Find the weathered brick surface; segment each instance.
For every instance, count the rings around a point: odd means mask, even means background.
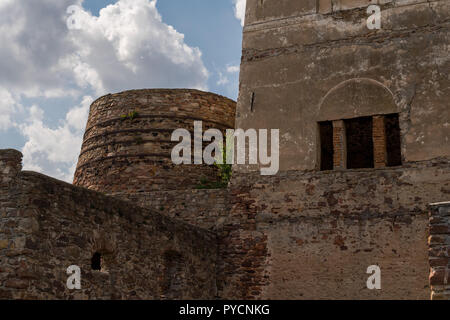
[[[32,172],[17,172],[13,183],[5,184],[4,174],[1,175],[0,194],[0,298],[78,299],[162,299],[166,298],[213,299],[216,295],[215,271],[217,255],[216,236],[212,233],[169,218],[160,213],[138,207],[131,203],[78,187]],[[79,265],[82,271],[82,290],[68,290],[66,286],[66,268],[71,265]],[[20,166],[20,153],[13,154],[15,161],[4,161],[12,153],[0,151],[0,172],[11,172]],[[91,270],[91,259],[94,252],[102,253],[102,271]]]
[[[375,116],[371,119],[373,120],[372,132],[374,153],[374,164],[375,168],[381,168],[387,166],[387,153],[386,136],[385,123],[384,116]]]
[[[337,121],[333,121],[333,159],[334,169],[346,169],[347,165],[346,134],[344,121],[340,120],[335,120]]]
[[[178,142],[171,142],[172,131],[180,128],[187,129],[191,134],[193,142],[194,121],[202,121],[204,131],[211,128],[216,128],[223,131],[229,128],[234,128],[235,102],[222,96],[197,90],[177,89],[150,89],[146,90],[133,90],[101,97],[92,104],[81,151],[73,184],[105,193],[119,195],[126,199],[129,195],[160,190],[191,189],[199,185],[202,176],[214,182],[217,178],[217,167],[205,165],[174,165],[171,159],[171,151]]]
[[[429,278],[431,289],[431,299],[436,300],[450,300],[450,202],[443,202],[429,205],[429,226],[430,230],[429,243],[429,254],[430,274]]]
[[[427,238],[428,234],[427,203],[447,198],[450,191],[450,171],[448,160],[437,160],[405,165],[401,168],[367,169],[327,172],[310,172],[286,171],[272,177],[263,177],[256,173],[235,175],[231,185],[231,199],[232,207],[229,219],[219,233],[221,262],[218,275],[218,285],[220,296],[227,298],[235,297],[257,299],[428,299],[430,295],[428,277],[429,271]],[[381,269],[382,290],[369,290],[366,286],[368,275],[366,271],[369,265],[379,265]],[[441,236],[435,240],[440,244],[449,240]]]

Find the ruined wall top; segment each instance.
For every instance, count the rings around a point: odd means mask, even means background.
[[[12,149],[7,149],[3,150],[0,150],[0,171],[1,177],[0,182],[3,183],[8,182],[19,173],[22,169],[22,157],[23,157],[22,153],[16,150]]]

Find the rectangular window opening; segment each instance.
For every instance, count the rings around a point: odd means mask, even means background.
[[[344,120],[346,132],[347,150],[347,169],[370,168],[374,168],[374,156],[372,132],[373,122],[372,117],[362,117],[358,118]]]
[[[385,116],[386,143],[387,161],[387,166],[398,166],[402,165],[401,152],[401,140],[400,136],[399,115],[397,114],[390,114]]]
[[[320,170],[333,170],[333,127],[331,121],[327,121],[323,122],[318,122],[319,127],[320,141]]]

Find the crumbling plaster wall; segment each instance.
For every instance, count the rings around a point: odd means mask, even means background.
[[[301,170],[318,168],[317,122],[325,116],[320,110],[321,103],[332,90],[350,80],[365,79],[390,92],[391,96],[380,96],[377,104],[377,86],[365,91],[347,88],[336,103],[336,109],[341,110],[350,105],[366,100],[372,107],[369,111],[373,115],[385,113],[383,106],[392,100],[400,114],[403,162],[412,162],[450,156],[450,135],[448,99],[450,95],[450,82],[446,70],[450,69],[449,43],[450,1],[382,1],[381,30],[369,30],[366,25],[367,5],[356,1],[333,1],[335,10],[318,13],[317,3],[313,1],[263,0],[248,0],[246,23],[244,28],[243,51],[240,78],[240,92],[237,110],[236,128],[253,128],[280,129],[280,170]],[[257,168],[240,166],[234,169],[243,172]],[[254,104],[251,109],[252,93],[254,93]]]

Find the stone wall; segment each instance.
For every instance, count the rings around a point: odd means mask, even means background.
[[[222,131],[234,127],[236,102],[215,94],[195,90],[179,89],[148,89],[146,90],[134,90],[105,96],[98,99],[92,104],[73,184],[127,199],[129,195],[134,195],[152,191],[192,189],[201,184],[202,177],[212,181],[218,181],[217,167],[205,165],[175,165],[171,159],[171,153],[174,146],[180,142],[171,142],[172,131],[180,128],[188,130],[191,134],[192,146],[194,142],[194,121],[202,121],[204,131],[213,127]]]
[[[155,191],[154,192],[144,193],[129,196],[130,200],[138,205],[161,213],[172,218],[203,228],[211,230],[218,230],[222,228],[225,221],[228,217],[230,206],[230,198],[228,189],[193,189],[189,190]]]
[[[444,202],[440,203],[431,204],[430,207],[429,221],[430,225],[429,250],[430,276],[431,295],[431,299],[436,300],[450,300],[450,202]]]
[[[29,232],[27,229],[26,217],[19,212],[17,199],[21,196],[21,189],[17,182],[17,177],[21,170],[22,154],[15,150],[1,150],[0,153],[0,299],[9,299],[14,297],[13,291],[17,289],[25,289],[28,285],[26,279],[28,272],[27,265],[22,256],[22,250],[20,249],[24,244],[24,240]]]
[[[255,299],[429,299],[428,226],[427,203],[448,199],[450,192],[450,166],[447,160],[434,160],[393,168],[314,172],[284,171],[275,176],[263,177],[256,173],[234,175],[231,186],[231,199],[232,207],[229,218],[219,235],[221,261],[218,285],[220,296],[226,298],[233,297]],[[381,290],[368,290],[365,284],[369,276],[366,272],[370,265],[378,265],[381,269]]]
[[[19,171],[21,155],[18,151],[1,151],[0,152],[0,258],[0,298],[75,299],[213,299],[216,295],[216,280],[215,276],[217,259],[216,236],[212,233],[169,218],[160,213],[135,206],[131,203],[59,181],[37,173]],[[66,285],[67,275],[65,269],[71,265],[78,265],[81,269],[81,290],[67,290]],[[102,255],[102,270],[92,270],[91,259],[96,252]]]

